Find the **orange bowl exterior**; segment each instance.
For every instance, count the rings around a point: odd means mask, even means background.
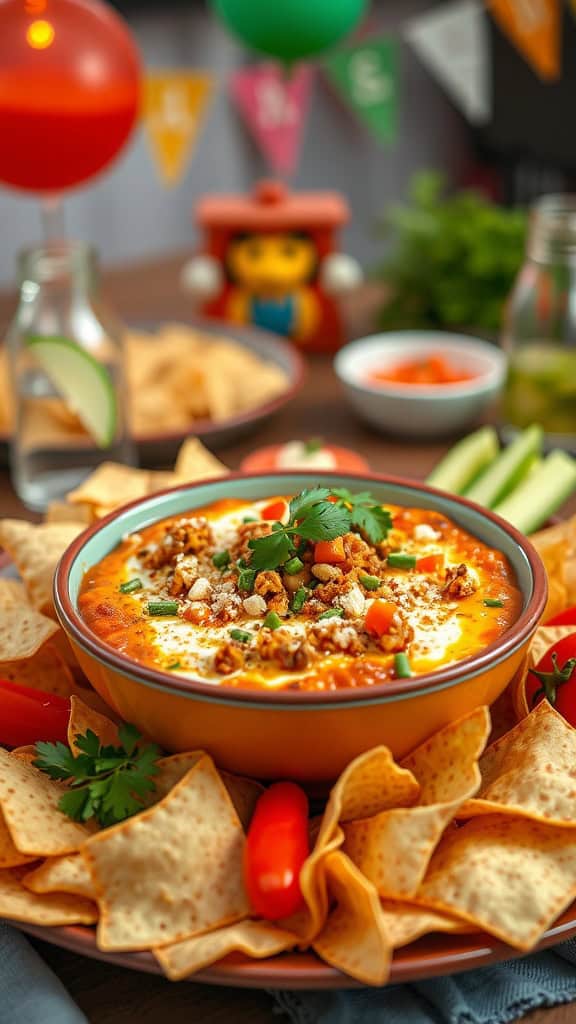
[[[73,642],[74,651],[83,670],[103,699],[124,719],[133,723],[168,750],[176,752],[204,748],[210,752],[219,766],[230,771],[263,779],[286,778],[311,784],[332,782],[355,756],[379,744],[388,745],[395,757],[402,757],[443,726],[481,705],[491,705],[504,690],[522,663],[529,643],[529,637],[523,647],[492,668],[452,686],[420,694],[412,694],[408,703],[403,699],[355,705],[311,705],[304,707],[223,703],[192,694],[184,696],[149,687],[97,660]]]

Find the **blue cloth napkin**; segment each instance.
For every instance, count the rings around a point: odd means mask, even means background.
[[[293,1024],[508,1024],[521,1018],[533,1009],[549,1007],[576,1000],[576,940],[571,940],[551,950],[456,975],[405,985],[389,986],[384,988],[313,992],[273,992],[277,1009],[287,1014]]]
[[[87,1019],[69,996],[60,982],[35,952],[21,933],[0,920],[0,1024],[77,1024],[88,1024]]]

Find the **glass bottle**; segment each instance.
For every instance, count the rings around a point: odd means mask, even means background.
[[[576,450],[576,195],[547,195],[538,200],[532,207],[525,260],[518,275],[506,307],[503,329],[503,345],[509,357],[509,373],[503,400],[503,431],[505,435],[535,422],[540,423],[546,432],[547,445]]]
[[[33,510],[41,511],[79,484],[103,459],[133,464],[134,455],[128,429],[128,402],[125,381],[121,325],[100,301],[96,252],[81,242],[65,242],[23,251],[19,257],[20,299],[7,339],[14,409],[14,422],[10,453],[13,484],[21,500]]]

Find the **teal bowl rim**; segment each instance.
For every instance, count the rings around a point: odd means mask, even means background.
[[[337,706],[364,705],[405,699],[457,685],[486,671],[519,649],[529,638],[536,628],[546,605],[548,587],[543,563],[530,541],[501,517],[462,497],[443,492],[424,483],[390,475],[370,473],[355,474],[315,470],[254,473],[232,473],[222,478],[210,478],[165,489],[153,495],[138,499],[114,511],[82,532],[65,551],[55,573],[53,593],[56,612],[61,625],[72,640],[97,661],[143,685],[175,695],[206,700],[213,703],[264,708],[322,709]],[[530,568],[531,594],[524,596],[526,605],[516,622],[479,654],[462,660],[433,673],[359,688],[344,688],[332,691],[258,691],[205,682],[199,677],[182,677],[143,665],[107,646],[85,625],[71,598],[68,583],[72,568],[87,542],[110,525],[135,510],[152,511],[155,503],[165,496],[182,492],[193,492],[203,487],[237,481],[262,480],[270,478],[286,480],[309,478],[311,483],[335,477],[355,485],[375,483],[404,489],[417,495],[430,495],[448,504],[446,515],[450,515],[450,506],[467,508],[487,519],[507,535],[521,550]],[[284,493],[291,493],[288,485]]]

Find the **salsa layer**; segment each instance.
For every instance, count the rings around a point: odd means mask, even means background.
[[[254,502],[222,500],[188,514],[166,519],[130,536],[85,575],[79,600],[80,613],[92,631],[107,645],[145,665],[219,685],[273,689],[322,690],[365,686],[434,671],[482,652],[518,618],[522,601],[509,561],[437,511],[378,505],[370,495],[317,488],[292,498],[281,496]]]

